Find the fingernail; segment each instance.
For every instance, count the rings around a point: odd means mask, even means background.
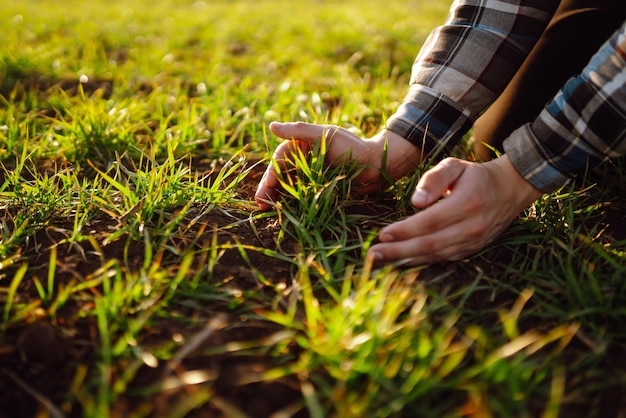
[[[274,121],[275,122],[271,122],[269,126],[270,130],[275,134],[277,134],[282,128],[282,123]]]
[[[394,240],[394,236],[387,232],[384,232],[379,235],[379,240],[383,242],[390,242]]]
[[[368,254],[375,262],[380,262],[384,260],[384,255],[383,257],[382,253],[375,251],[369,251]]]
[[[428,200],[428,196],[427,192],[423,189],[419,188],[417,188],[412,196],[411,201],[411,203],[415,206],[421,206],[426,205]]]

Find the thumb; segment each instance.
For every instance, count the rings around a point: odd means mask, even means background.
[[[426,172],[421,178],[416,187],[415,191],[412,196],[411,201],[412,205],[418,208],[424,208],[431,205],[450,190],[466,169],[467,163],[463,161],[453,158],[446,158],[434,167]]]

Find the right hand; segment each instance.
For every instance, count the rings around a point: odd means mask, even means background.
[[[450,158],[445,159],[421,176],[411,200],[412,205],[420,210],[416,214],[387,226],[380,231],[380,242],[369,248],[368,253],[378,264],[402,261],[404,265],[423,265],[445,260],[459,260],[477,252],[497,238],[523,210],[543,194],[522,176],[505,154],[498,158],[484,163],[476,163]]]
[[[332,166],[351,161],[356,164],[365,167],[356,178],[358,192],[367,193],[379,190],[382,184],[380,173],[386,141],[387,145],[386,167],[388,175],[395,180],[405,175],[421,161],[421,154],[418,148],[397,134],[389,131],[383,131],[371,138],[361,139],[346,129],[331,125],[320,125],[301,122],[284,123],[272,122],[269,127],[271,132],[277,136],[286,140],[277,147],[272,157],[276,162],[280,171],[286,169],[287,163],[298,147],[306,155],[317,142],[323,137],[327,140],[326,164]],[[275,168],[274,164],[269,164],[259,184],[255,195],[255,199],[261,210],[270,210],[273,202],[277,200],[280,188],[279,175]]]

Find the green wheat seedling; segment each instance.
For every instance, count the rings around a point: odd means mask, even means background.
[[[112,191],[105,196],[91,195],[110,216],[121,224],[137,228],[157,220],[156,230],[164,228],[170,231],[185,218],[183,212],[193,205],[208,205],[213,206],[228,202],[237,203],[231,198],[234,190],[247,173],[243,168],[244,161],[236,155],[229,160],[224,162],[222,166],[214,169],[210,174],[202,175],[193,171],[189,163],[182,160],[175,160],[173,150],[170,149],[168,159],[162,163],[157,162],[154,156],[145,155],[136,163],[129,161],[132,166],[127,167],[124,162],[129,160],[122,156],[118,157],[106,172],[92,165],[97,174],[93,182],[104,186],[94,188],[96,194],[103,189]],[[167,211],[175,208],[186,208],[175,217],[164,216]],[[117,233],[111,236],[110,241],[124,233],[124,229],[120,229]],[[174,220],[178,219],[177,223],[165,222],[170,218]]]
[[[5,210],[7,214],[3,222],[2,234],[3,238],[0,244],[0,258],[6,257],[11,258],[28,237],[34,231],[49,224],[51,220],[70,216],[74,211],[73,206],[77,203],[75,183],[75,174],[70,170],[60,170],[52,174],[39,172],[29,154],[27,156],[25,147],[22,154],[17,161],[13,170],[9,169],[2,165],[5,177],[0,192],[5,204]]]
[[[538,407],[539,394],[550,416],[555,416],[554,407],[558,408],[562,377],[552,360],[567,346],[577,329],[576,325],[556,327],[545,333],[533,332],[521,333],[516,322],[533,292],[525,291],[510,310],[501,310],[498,314],[502,327],[496,332],[483,330],[473,325],[466,328],[459,321],[459,313],[443,304],[429,302],[430,297],[418,280],[418,272],[394,273],[388,270],[373,271],[366,268],[358,274],[353,271],[346,272],[340,293],[332,300],[325,301],[317,299],[309,271],[314,265],[312,257],[301,261],[298,276],[303,318],[296,317],[293,307],[284,313],[260,312],[263,317],[300,332],[293,340],[303,350],[293,366],[272,371],[272,377],[293,373],[300,376],[303,394],[310,416],[346,416],[355,417],[371,414],[379,416],[393,416],[401,411],[411,411],[422,416],[442,416],[476,408],[487,414],[510,415],[531,405]],[[498,392],[500,401],[490,399],[488,394]],[[544,391],[554,385],[558,386],[546,397]],[[501,380],[512,373],[519,380]],[[305,376],[311,378],[316,386],[311,386]],[[528,373],[519,373],[531,366]]]
[[[581,189],[568,186],[559,193],[542,198],[532,207],[531,211],[518,221],[517,228],[511,231],[512,237],[503,241],[504,245],[510,246],[515,245],[516,251],[511,267],[518,266],[518,275],[538,285],[538,292],[552,302],[548,306],[561,306],[561,314],[573,318],[585,318],[574,312],[584,311],[592,312],[595,306],[602,306],[601,310],[607,313],[615,294],[621,294],[624,284],[622,277],[626,267],[620,259],[621,253],[619,242],[601,242],[602,227],[598,222],[601,211],[609,205],[602,191],[593,186]],[[524,230],[528,232],[515,238],[515,230]],[[567,307],[563,306],[563,296],[567,302]]]
[[[354,227],[360,216],[349,214],[346,209],[361,203],[360,199],[352,190],[352,180],[366,167],[357,167],[345,162],[332,167],[325,164],[327,140],[324,135],[311,150],[310,154],[306,154],[297,146],[293,155],[286,157],[286,169],[281,171],[277,162],[272,161],[279,175],[280,185],[288,197],[277,206],[284,230],[293,235],[303,247],[303,251],[313,250],[319,254],[319,261],[331,278],[340,278],[347,263],[356,261],[355,254],[362,245],[360,230]]]
[[[111,260],[80,282],[70,284],[69,291],[92,301],[92,315],[97,319],[100,343],[97,364],[100,371],[89,384],[76,392],[77,399],[86,413],[98,415],[106,412],[119,396],[124,394],[141,367],[155,367],[170,356],[166,350],[162,356],[152,346],[146,347],[142,343],[145,330],[158,324],[161,319],[171,317],[171,309],[178,299],[186,294],[189,284],[197,283],[207,274],[207,257],[211,258],[211,249],[188,246],[177,254],[179,262],[168,261],[166,254],[172,251],[168,245],[156,243],[146,238],[143,262],[137,271],[127,261]],[[113,373],[119,361],[130,363],[123,373]],[[97,388],[97,396],[93,397],[89,386]]]

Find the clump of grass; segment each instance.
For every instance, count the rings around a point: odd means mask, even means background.
[[[286,198],[277,206],[278,216],[282,218],[283,231],[292,235],[301,246],[303,252],[313,251],[319,253],[319,260],[335,278],[335,272],[343,271],[350,251],[360,248],[360,237],[351,226],[355,219],[346,212],[346,208],[354,204],[355,198],[351,196],[351,177],[358,173],[359,168],[342,166],[332,168],[325,165],[326,139],[322,138],[313,148],[310,154],[305,154],[298,148],[294,155],[287,158],[285,170],[280,170],[276,167],[280,177],[280,183]],[[274,160],[269,164],[278,164]]]
[[[264,317],[300,332],[293,341],[302,349],[298,359],[291,367],[277,369],[267,377],[273,377],[287,373],[299,375],[307,408],[311,416],[393,416],[399,413],[418,414],[422,416],[441,416],[455,414],[515,415],[528,410],[543,411],[548,416],[557,416],[564,380],[563,371],[556,360],[579,329],[575,324],[555,327],[542,333],[536,331],[520,332],[517,322],[533,291],[524,291],[510,310],[498,310],[500,326],[486,330],[475,325],[467,326],[459,322],[459,313],[436,296],[430,297],[424,286],[419,284],[419,271],[401,273],[388,270],[372,271],[367,267],[360,272],[347,271],[339,292],[327,301],[316,298],[309,270],[322,268],[310,258],[299,263],[298,281],[300,298],[292,298],[292,305],[285,313],[261,312]],[[298,299],[303,306],[300,311],[295,305]],[[304,312],[304,317],[298,317],[296,312]]]

